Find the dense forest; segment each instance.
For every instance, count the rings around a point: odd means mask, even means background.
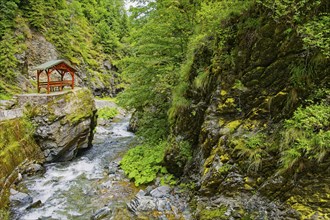
[[[133,112],[130,127],[140,138],[140,144],[126,153],[120,165],[136,185],[149,184],[159,177],[164,184],[180,184],[197,196],[209,198],[223,196],[237,202],[241,218],[251,219],[262,218],[260,209],[248,207],[240,197],[255,195],[266,203],[278,201],[276,210],[295,210],[277,216],[284,218],[330,218],[329,198],[330,128],[330,3],[326,0],[181,0],[132,1],[135,6],[126,11],[122,0],[33,0],[0,0],[0,98],[8,98],[15,93],[21,92],[21,74],[33,85],[28,75],[24,58],[31,38],[39,33],[56,47],[61,56],[79,68],[83,85],[93,88],[93,82],[102,81],[104,85],[115,87],[116,91],[125,90],[117,95],[118,103]],[[222,219],[223,207],[207,204],[198,200],[191,200],[198,219]],[[264,218],[275,218],[269,209]],[[111,64],[110,72],[104,71],[107,61]],[[227,208],[231,204],[227,199],[224,203]],[[214,207],[203,212],[204,207]]]

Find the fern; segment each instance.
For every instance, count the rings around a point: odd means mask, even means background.
[[[285,129],[283,133],[283,138],[281,158],[280,161],[281,165],[280,172],[284,172],[291,169],[295,169],[296,172],[301,171],[301,167],[304,167],[299,163],[319,163],[323,161],[326,156],[330,153],[330,106],[326,103],[325,103],[308,106],[304,108],[298,108],[291,119],[285,121]]]
[[[238,156],[246,158],[249,165],[248,170],[258,171],[262,165],[262,161],[265,155],[267,155],[265,148],[269,145],[265,142],[265,135],[260,133],[247,138],[242,140],[233,141],[236,145],[234,150],[238,152]]]

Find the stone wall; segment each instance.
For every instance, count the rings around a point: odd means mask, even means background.
[[[0,111],[0,121],[3,121],[12,119],[19,118],[23,116],[23,109],[21,108],[16,108],[18,109],[1,110]]]

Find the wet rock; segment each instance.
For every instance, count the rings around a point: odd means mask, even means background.
[[[113,162],[111,162],[108,169],[108,173],[111,174],[115,174],[119,169],[119,165],[117,163]]]
[[[108,181],[106,182],[105,182],[101,184],[101,188],[110,189],[113,185],[112,181]]]
[[[171,188],[167,186],[162,186],[158,187],[151,191],[150,194],[152,197],[161,198],[167,196],[168,196],[169,192],[170,192]]]
[[[34,202],[27,207],[26,210],[28,210],[40,207],[42,206],[42,204],[41,200],[36,200],[38,201]]]
[[[150,185],[144,190],[146,193],[146,195],[150,195],[150,193],[154,188],[155,190],[155,186],[151,185]]]
[[[108,216],[111,214],[111,209],[108,207],[104,207],[98,210],[92,215],[91,220],[98,220]]]
[[[44,168],[42,165],[34,163],[35,164],[30,164],[27,168],[25,172],[26,174],[31,175],[38,173],[40,173],[44,172],[45,169]]]
[[[17,191],[13,189],[10,189],[10,197],[9,197],[11,205],[16,206],[24,206],[29,204],[33,202],[33,198],[29,195],[25,193]]]
[[[153,198],[150,196],[138,196],[129,203],[127,205],[130,211],[134,212],[132,213],[143,212],[147,212],[151,211],[156,210],[157,207],[155,202]]]

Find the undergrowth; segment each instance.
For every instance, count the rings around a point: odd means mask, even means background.
[[[114,118],[119,112],[117,108],[115,107],[105,107],[103,108],[99,110],[98,109],[98,114],[99,118],[105,119],[108,120]]]
[[[285,128],[283,132],[283,141],[281,151],[281,157],[280,161],[281,165],[280,172],[286,171],[292,169],[297,172],[301,171],[308,163],[313,164],[322,162],[330,152],[330,106],[324,102],[320,104],[315,104],[305,107],[301,107],[296,110],[293,117],[285,121],[284,126]]]
[[[155,145],[149,144],[145,144],[137,146],[129,150],[124,156],[120,163],[121,166],[125,173],[130,179],[134,180],[136,186],[149,183],[155,180],[158,174],[167,174],[166,168],[162,166],[165,150],[167,146],[167,141],[163,141]],[[170,177],[163,178],[164,182],[174,180]]]

